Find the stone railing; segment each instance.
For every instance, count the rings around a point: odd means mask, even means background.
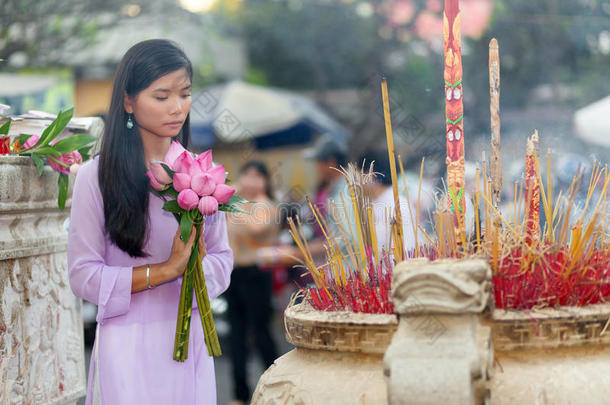
[[[38,177],[36,168],[29,157],[9,156],[0,156],[0,404],[65,404],[74,403],[86,393],[81,301],[73,295],[69,286],[66,251],[67,247],[67,232],[64,223],[69,216],[70,198],[66,204],[66,210],[60,211],[57,207],[57,174],[46,165],[42,177]]]

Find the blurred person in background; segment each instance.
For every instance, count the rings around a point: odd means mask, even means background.
[[[335,219],[330,212],[330,201],[337,205],[341,204],[341,192],[345,193],[347,189],[347,183],[338,168],[347,167],[348,155],[344,148],[335,141],[326,137],[321,137],[314,147],[305,152],[305,159],[314,160],[318,179],[318,184],[312,203],[320,212],[328,224],[333,234],[339,235]],[[302,219],[303,229],[308,240],[309,249],[316,264],[320,265],[326,262],[323,233],[313,215],[308,204],[306,203],[300,208],[298,216]],[[297,246],[284,244],[272,249],[261,249],[261,260],[270,264],[281,263],[285,265],[297,264],[297,260],[304,259]],[[344,211],[340,208],[336,211],[340,214]],[[292,268],[293,273],[300,271]]]
[[[230,343],[235,405],[248,402],[251,394],[250,388],[247,383],[246,366],[248,358],[247,333],[252,330],[255,340],[255,345],[262,358],[265,368],[270,368],[277,356],[277,349],[271,334],[270,325],[273,313],[272,296],[272,272],[259,267],[258,249],[276,245],[279,226],[278,213],[278,206],[274,203],[269,171],[266,165],[259,161],[249,161],[241,168],[237,186],[238,194],[249,201],[240,208],[247,213],[233,213],[228,216],[228,231],[230,245],[234,253],[234,269],[231,275],[231,284],[226,294],[230,327]]]

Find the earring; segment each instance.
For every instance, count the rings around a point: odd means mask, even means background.
[[[132,114],[128,114],[128,119],[126,123],[126,124],[127,129],[131,129],[135,126],[134,125],[132,118]]]

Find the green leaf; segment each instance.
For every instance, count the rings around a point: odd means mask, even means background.
[[[98,139],[90,135],[84,134],[78,135],[72,135],[62,139],[57,142],[53,147],[57,151],[61,153],[68,153],[78,149],[86,146],[96,141]]]
[[[11,122],[10,118],[7,122],[6,122],[1,126],[0,127],[0,135],[6,135],[8,134]]]
[[[69,177],[67,175],[61,174],[60,173],[58,180],[59,193],[58,194],[58,206],[62,211],[65,207],[65,204],[67,197],[69,181]]]
[[[21,145],[25,144],[30,137],[34,135],[28,134],[19,134],[16,139],[20,144]]]
[[[90,159],[90,155],[89,152],[93,147],[93,145],[89,146],[88,146],[78,149],[78,151],[81,155],[83,163],[84,162],[88,161]]]
[[[221,211],[228,212],[237,213],[250,214],[232,205],[228,204],[221,204],[218,209]]]
[[[38,174],[39,178],[41,176],[43,172],[44,164],[42,160],[38,155],[34,154],[32,154],[31,157],[35,164],[38,170]]]
[[[35,148],[41,145],[46,145],[58,136],[65,128],[69,122],[72,117],[73,113],[73,108],[67,109],[69,110],[59,112],[56,119],[45,129],[40,137],[39,141],[30,149]]]
[[[247,203],[249,201],[237,195],[233,195],[230,199],[228,203],[230,205]]]
[[[32,151],[32,154],[47,155],[55,156],[57,157],[61,156],[61,153],[57,152],[52,146],[43,146]]]
[[[34,149],[41,145],[45,144],[45,142],[44,138],[49,136],[49,134],[53,129],[56,124],[54,120],[43,132],[38,141],[33,145],[25,151],[29,150]]]
[[[195,214],[197,210],[192,210],[190,211],[185,211],[182,215],[180,221],[180,229],[181,235],[185,244],[190,236],[192,229]]]
[[[164,203],[163,208],[165,210],[172,213],[182,213],[185,211],[178,205],[177,200],[171,200]]]
[[[165,192],[169,195],[173,197],[175,199],[177,199],[178,195],[178,192],[174,189],[170,187]]]
[[[157,161],[153,161],[156,163],[160,163],[162,167],[170,177],[172,179],[175,172],[171,169],[164,163]]]

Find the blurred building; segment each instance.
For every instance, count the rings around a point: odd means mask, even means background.
[[[60,50],[63,62],[73,70],[75,83],[75,115],[85,116],[105,113],[109,104],[112,87],[113,75],[120,60],[127,50],[136,43],[147,39],[162,38],[173,40],[182,47],[191,60],[198,76],[206,78],[225,79],[240,78],[245,71],[247,63],[244,44],[240,38],[225,29],[223,25],[212,16],[192,13],[170,2],[153,2],[147,6],[147,12],[140,12],[139,6],[133,5],[123,11],[129,15],[110,28],[103,29],[96,34],[96,42],[93,46],[83,47],[80,41],[69,42]],[[99,18],[112,18],[112,16],[103,16]]]

